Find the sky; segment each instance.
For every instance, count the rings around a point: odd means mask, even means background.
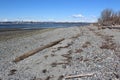
[[[120,10],[120,0],[0,0],[0,21],[33,21],[48,21],[65,22],[96,22],[98,17],[100,16],[101,11],[107,8],[112,9],[116,11]]]

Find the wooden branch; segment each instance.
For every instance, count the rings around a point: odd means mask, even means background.
[[[107,29],[105,28],[112,29],[120,29],[120,27],[113,27],[115,26],[111,27],[109,27],[105,26],[107,27],[102,27],[102,29]]]
[[[42,50],[53,46],[64,40],[64,38],[63,38],[61,39],[60,39],[56,41],[50,43],[42,47],[38,48],[34,50],[28,51],[30,52],[25,53],[22,55],[16,58],[14,58],[16,59],[12,61],[14,62],[18,62],[28,57],[33,55]]]
[[[89,74],[84,74],[76,75],[66,76],[65,79],[77,78],[84,77],[89,77],[94,75],[94,73],[87,73]]]

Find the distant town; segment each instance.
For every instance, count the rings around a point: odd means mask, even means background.
[[[32,24],[45,23],[89,23],[87,22],[54,22],[50,21],[52,22],[48,21],[42,21],[44,22],[40,21],[6,21],[2,22],[1,20],[0,24]]]

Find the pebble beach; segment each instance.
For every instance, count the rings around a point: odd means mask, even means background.
[[[79,27],[59,28],[49,30],[37,31],[38,32],[33,31],[32,33],[23,34],[26,36],[19,37],[15,36],[9,38],[9,34],[6,39],[4,35],[0,38],[0,80],[120,80],[120,29],[111,29],[107,28],[103,29],[96,27],[98,26],[91,25],[89,26]],[[43,46],[60,39],[61,39],[64,38],[64,40],[55,45],[52,46],[44,49],[31,56],[28,57],[16,63],[12,61],[16,58],[20,56],[27,52]]]

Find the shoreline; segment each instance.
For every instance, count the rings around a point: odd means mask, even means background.
[[[21,38],[31,36],[35,34],[40,34],[47,31],[53,30],[56,28],[49,28],[35,29],[17,29],[13,28],[15,29],[0,29],[0,41],[4,41],[5,39],[5,41],[10,39],[17,38]]]

